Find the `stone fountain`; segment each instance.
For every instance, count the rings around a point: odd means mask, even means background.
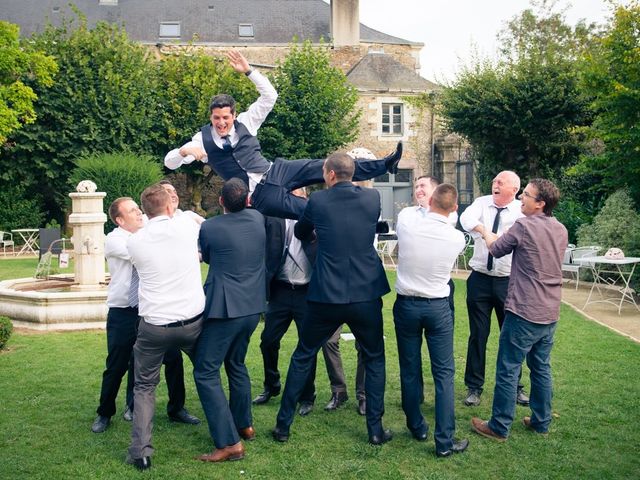
[[[78,184],[77,191],[69,194],[72,200],[72,212],[68,219],[73,228],[72,238],[74,263],[74,274],[57,276],[43,280],[33,278],[13,279],[0,282],[0,314],[11,318],[15,326],[40,330],[59,330],[104,328],[107,315],[104,248],[104,225],[106,218],[103,207],[104,192],[96,192],[96,186],[93,182],[85,180]]]

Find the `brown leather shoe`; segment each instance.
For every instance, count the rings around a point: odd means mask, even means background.
[[[236,444],[219,449],[215,449],[211,454],[205,454],[198,457],[199,460],[207,462],[222,462],[227,460],[232,461],[239,460],[244,458],[245,452],[244,447],[241,442],[236,443]]]
[[[246,441],[250,441],[255,440],[256,436],[255,430],[252,426],[248,426],[248,427],[241,429],[238,430],[240,437]]]
[[[488,438],[495,440],[499,442],[505,442],[508,438],[499,435],[492,430],[488,425],[488,422],[484,421],[477,417],[473,417],[471,420],[471,426],[474,431],[479,434]]]

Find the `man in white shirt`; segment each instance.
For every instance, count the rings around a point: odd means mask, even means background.
[[[436,426],[434,436],[437,456],[444,457],[465,451],[469,440],[454,441],[455,423],[454,400],[453,316],[449,303],[450,288],[448,284],[451,270],[465,243],[463,234],[448,223],[448,215],[457,209],[457,191],[453,185],[441,184],[435,190],[429,201],[429,209],[409,207],[400,212],[396,228],[399,248],[396,286],[397,298],[393,310],[399,357],[401,382],[402,406],[406,416],[407,426],[416,440],[425,441],[428,437],[428,426],[420,410],[422,395],[421,348],[423,335],[426,337],[435,387],[435,410]]]
[[[126,396],[127,407],[123,416],[126,420],[131,421],[133,404],[133,365],[132,356],[136,335],[138,320],[138,304],[130,300],[130,292],[132,276],[132,266],[127,246],[127,239],[143,226],[143,215],[134,200],[128,197],[120,197],[113,202],[109,208],[110,219],[119,226],[106,236],[105,253],[111,278],[108,291],[107,304],[109,308],[107,319],[107,352],[106,367],[103,375],[97,416],[92,426],[93,433],[102,433],[107,429],[116,410],[115,403],[123,376],[129,371]],[[185,398],[184,375],[181,353],[172,349],[164,358],[166,378],[169,396],[167,411],[170,418],[174,421],[198,425],[199,420],[188,413],[184,407]]]
[[[189,210],[182,211],[179,207],[179,197],[175,188],[168,180],[162,180],[158,183],[168,192],[170,196],[173,207],[174,205],[175,211],[174,216],[185,215],[188,217],[193,219],[198,225],[202,224],[205,220],[205,218],[193,211]]]
[[[467,281],[467,295],[466,299],[470,329],[465,374],[465,384],[468,390],[464,403],[468,406],[479,406],[485,378],[486,346],[491,326],[491,314],[494,310],[501,330],[505,314],[504,307],[511,269],[511,253],[495,260],[489,253],[483,235],[492,232],[500,235],[508,230],[523,215],[521,211],[521,202],[515,198],[520,188],[520,178],[513,171],[502,171],[492,181],[492,194],[477,198],[460,216],[460,222],[463,228],[472,235],[474,242],[474,254],[469,262],[472,272]],[[517,402],[522,405],[528,405],[529,400],[523,389],[523,385],[518,383]]]
[[[226,54],[234,70],[247,76],[256,86],[260,94],[258,100],[236,118],[235,101],[230,95],[223,94],[214,96],[210,105],[211,123],[206,125],[186,144],[169,152],[164,158],[166,168],[175,169],[196,160],[207,163],[225,180],[235,177],[247,182],[252,206],[265,215],[285,218],[298,219],[306,205],[306,200],[291,194],[297,188],[324,182],[322,171],[324,159],[286,160],[279,158],[272,163],[263,157],[257,137],[258,130],[276,103],[277,92],[266,77],[251,67],[245,57],[238,51],[231,51]],[[388,173],[396,173],[402,153],[402,144],[399,143],[395,152],[380,160],[356,161],[354,180],[366,180]]]
[[[179,348],[192,358],[195,350],[195,344],[202,328],[202,317],[205,301],[201,278],[198,248],[199,225],[185,216],[174,217],[174,208],[169,195],[161,185],[157,184],[145,189],[141,196],[142,206],[149,219],[146,226],[128,238],[127,247],[133,264],[139,276],[139,313],[141,318],[134,350],[134,370],[135,374],[134,397],[135,406],[131,439],[127,461],[142,471],[151,467],[150,457],[154,451],[151,442],[152,423],[155,409],[155,390],[158,383],[162,358],[168,349]]]

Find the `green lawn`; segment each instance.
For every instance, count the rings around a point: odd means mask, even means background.
[[[254,423],[259,438],[246,444],[247,456],[243,461],[216,465],[197,462],[193,457],[213,448],[205,424],[195,427],[170,423],[165,415],[166,389],[163,380],[158,390],[158,413],[155,424],[153,469],[143,475],[124,463],[131,425],[123,421],[119,411],[108,431],[98,436],[89,430],[95,415],[106,351],[105,331],[46,333],[15,332],[5,352],[0,353],[0,479],[77,479],[147,478],[170,479],[225,478],[304,479],[348,478],[369,479],[426,479],[459,478],[483,479],[608,478],[640,478],[640,462],[638,437],[640,384],[637,378],[640,361],[640,346],[563,307],[552,358],[555,384],[554,410],[556,417],[547,438],[526,431],[519,421],[530,410],[517,406],[517,419],[509,441],[500,445],[470,432],[469,421],[473,415],[489,417],[494,373],[494,360],[487,365],[488,384],[480,407],[473,409],[463,406],[464,389],[463,376],[468,328],[464,298],[465,282],[456,281],[456,410],[459,436],[471,439],[468,452],[445,459],[435,458],[433,440],[421,444],[410,437],[400,405],[399,373],[391,309],[395,294],[384,297],[387,364],[387,380],[385,426],[395,431],[394,440],[380,448],[368,446],[364,419],[357,415],[353,390],[356,356],[352,341],[341,344],[351,398],[345,407],[329,414],[321,409],[331,396],[321,354],[317,379],[318,400],[315,411],[306,418],[296,416],[289,442],[281,445],[272,441],[268,431],[274,426],[279,397],[266,405],[254,408]],[[260,325],[252,338],[247,360],[254,394],[260,391],[263,376],[259,345]],[[423,411],[433,430],[433,385],[425,352],[425,403]],[[187,408],[203,419],[192,378],[190,364],[187,360]],[[280,364],[284,374],[295,343],[295,329],[291,329],[283,341]],[[491,335],[488,358],[495,359],[498,334]],[[0,278],[6,278],[5,263],[0,261]],[[117,405],[124,404],[124,387]]]

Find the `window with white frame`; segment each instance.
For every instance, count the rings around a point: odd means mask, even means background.
[[[239,38],[240,37],[254,37],[254,31],[253,24],[239,24],[238,29]]]
[[[403,131],[403,104],[399,103],[382,103],[382,119],[381,126],[383,135],[402,135]]]
[[[181,36],[181,26],[180,22],[160,22],[159,38],[174,38],[179,39]]]

